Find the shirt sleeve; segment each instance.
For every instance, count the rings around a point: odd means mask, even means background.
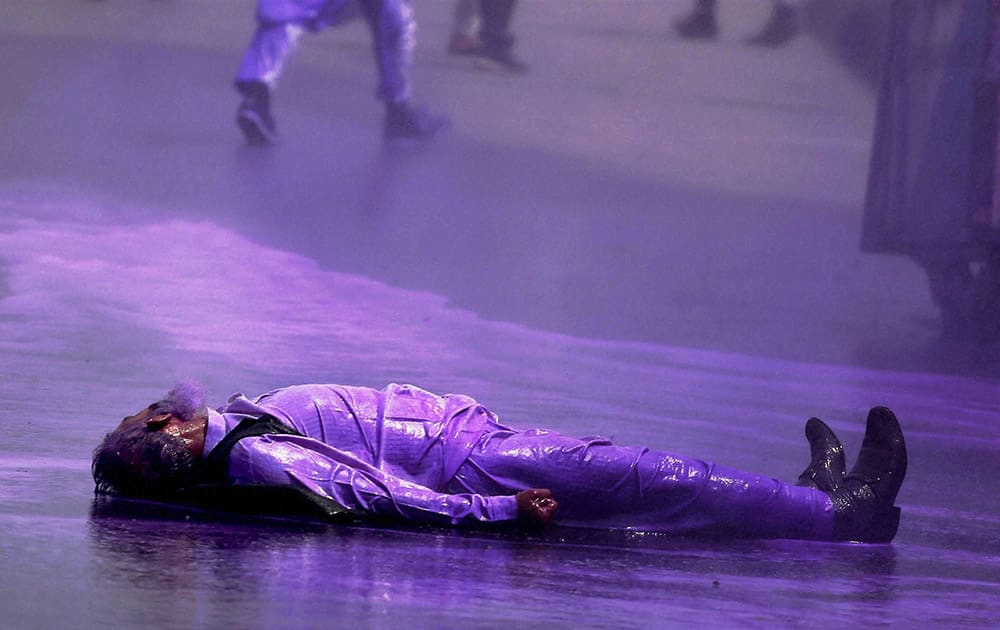
[[[515,496],[490,496],[468,493],[446,494],[389,474],[351,455],[311,438],[289,435],[266,435],[241,439],[230,453],[229,478],[235,484],[287,485],[299,487],[330,499],[347,508],[370,514],[399,518],[421,523],[454,525],[472,522],[501,522],[518,518]]]

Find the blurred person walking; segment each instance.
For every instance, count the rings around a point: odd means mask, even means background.
[[[480,42],[478,33],[480,24],[479,7],[479,0],[457,0],[454,11],[451,34],[447,50],[451,54],[459,55],[474,54],[480,49]]]
[[[746,40],[746,44],[767,47],[777,47],[787,44],[798,32],[798,18],[796,10],[785,0],[772,0],[772,11],[768,21],[760,31]],[[674,22],[675,31],[682,37],[690,39],[714,39],[718,36],[717,5],[716,0],[696,0],[690,14]]]
[[[379,77],[376,97],[385,104],[384,137],[388,140],[429,138],[448,123],[445,117],[431,114],[411,104],[410,69],[414,44],[415,23],[410,0],[258,0],[256,11],[257,27],[244,56],[235,80],[235,88],[244,96],[237,110],[236,121],[249,143],[255,145],[273,144],[277,138],[276,124],[271,112],[271,95],[288,59],[303,31],[317,32],[329,26],[341,25],[355,18],[359,8],[371,31],[375,62]]]
[[[454,13],[453,27],[447,50],[450,54],[470,56],[489,61],[501,69],[515,73],[524,73],[527,69],[526,64],[516,58],[513,53],[515,38],[511,32],[510,27],[517,5],[517,0],[457,0]]]

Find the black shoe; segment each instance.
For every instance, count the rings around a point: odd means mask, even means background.
[[[864,440],[856,462],[841,487],[830,494],[836,511],[834,533],[835,539],[879,543],[891,541],[897,532],[900,514],[900,508],[893,506],[907,470],[907,453],[901,428],[893,412],[885,407],[875,407],[869,412]]]
[[[692,39],[713,39],[717,37],[718,33],[718,27],[716,18],[714,12],[696,9],[686,17],[674,21],[673,25],[676,33],[683,38]]]
[[[416,108],[407,103],[387,105],[384,129],[384,139],[388,141],[407,140],[428,140],[447,127],[450,121],[446,116],[432,114],[422,108]]]
[[[810,446],[811,456],[811,462],[799,477],[796,485],[816,488],[826,493],[830,493],[842,486],[846,473],[846,466],[843,446],[830,427],[817,418],[810,418],[807,422],[805,428],[805,434]]]
[[[797,14],[793,8],[784,4],[776,4],[768,22],[759,33],[747,39],[746,44],[765,47],[779,47],[786,44],[798,34]]]
[[[528,70],[528,65],[514,57],[513,52],[513,37],[500,42],[483,44],[478,51],[477,55],[481,58],[496,65],[498,69],[515,74],[523,74]]]
[[[274,144],[277,140],[276,125],[270,111],[270,90],[266,84],[259,82],[247,82],[237,82],[237,89],[242,93],[244,97],[237,110],[236,121],[250,145],[267,145]]]
[[[482,45],[478,37],[460,34],[452,36],[447,47],[447,52],[452,55],[461,56],[472,56],[481,54]]]

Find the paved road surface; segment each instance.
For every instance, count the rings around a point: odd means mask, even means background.
[[[312,257],[326,268],[364,275],[397,286],[432,291],[487,318],[593,338],[642,341],[787,358],[911,369],[995,371],[994,355],[938,342],[938,317],[920,270],[908,260],[860,255],[857,245],[874,95],[809,37],[777,51],[749,50],[738,41],[767,16],[748,2],[722,8],[723,38],[717,44],[694,44],[672,39],[667,25],[685,3],[553,2],[524,7],[517,23],[522,53],[534,70],[523,79],[477,72],[469,61],[450,58],[442,51],[451,8],[440,2],[418,5],[420,46],[415,71],[418,98],[454,116],[454,130],[426,150],[402,155],[382,151],[367,33],[361,23],[306,38],[275,98],[283,145],[263,152],[244,148],[232,121],[236,98],[228,83],[251,27],[244,2],[27,2],[6,4],[2,38],[5,97],[0,100],[0,172],[6,195],[51,189],[96,200],[112,221],[148,221],[177,216],[214,221],[268,244]]]
[[[516,26],[531,73],[521,78],[486,73],[443,53],[452,2],[420,0],[417,96],[455,119],[450,133],[420,151],[384,151],[367,34],[360,24],[306,38],[275,98],[283,144],[265,151],[243,147],[232,119],[237,101],[229,83],[252,26],[249,0],[5,0],[0,7],[0,485],[0,617],[11,627],[276,627],[347,619],[366,626],[604,626],[696,623],[710,626],[854,624],[988,625],[1000,595],[994,469],[1000,442],[997,348],[942,342],[922,272],[907,259],[860,255],[857,236],[874,106],[873,92],[809,36],[775,52],[747,49],[739,41],[764,21],[768,3],[720,2],[724,36],[715,44],[693,44],[670,37],[668,23],[688,2],[551,0],[524,3]],[[310,380],[377,385],[396,380],[475,395],[514,426],[543,426],[577,435],[602,434],[789,479],[804,467],[803,420],[823,416],[856,453],[867,406],[889,403],[902,418],[911,455],[899,538],[892,546],[614,539],[524,541],[424,532],[261,525],[145,509],[109,513],[91,499],[89,451],[116,418],[147,404],[183,375],[203,379],[214,398]]]

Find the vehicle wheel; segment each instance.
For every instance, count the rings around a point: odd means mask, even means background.
[[[924,263],[932,295],[941,312],[942,320],[942,330],[945,336],[969,339],[1000,339],[1000,256],[990,255],[978,260],[961,257],[956,257]]]

